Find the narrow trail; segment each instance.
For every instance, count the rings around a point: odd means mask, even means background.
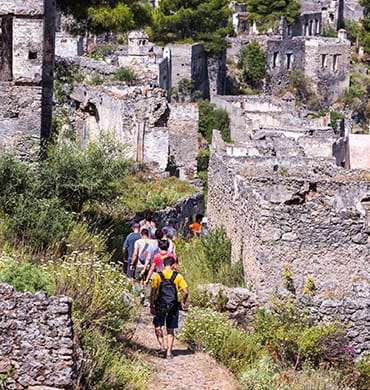
[[[173,351],[174,359],[171,360],[165,359],[158,354],[158,343],[154,333],[154,329],[148,307],[144,308],[140,320],[135,324],[136,328],[135,333],[132,340],[133,344],[138,350],[147,355],[147,361],[156,368],[157,372],[152,377],[151,383],[148,384],[147,390],[238,390],[239,388],[237,381],[230,372],[205,353],[191,351],[186,345],[175,339]]]

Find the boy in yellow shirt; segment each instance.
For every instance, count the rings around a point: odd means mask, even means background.
[[[166,358],[173,359],[172,351],[174,340],[174,329],[178,328],[179,308],[185,309],[188,296],[188,286],[181,274],[173,271],[174,259],[171,257],[166,257],[163,261],[164,267],[162,271],[154,275],[151,286],[150,305],[150,310],[153,317],[153,322],[155,329],[155,333],[159,343],[161,352],[166,352]],[[167,348],[165,348],[162,327],[166,324],[167,331]],[[182,299],[181,303],[178,302],[177,295],[178,291],[182,291]]]

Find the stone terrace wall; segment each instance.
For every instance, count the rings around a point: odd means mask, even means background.
[[[295,281],[297,290],[301,291],[308,277],[312,276],[319,292],[323,293],[327,291],[338,294],[350,292],[355,282],[362,279],[369,281],[370,236],[370,172],[350,173],[340,169],[325,161],[316,161],[308,158],[268,157],[250,157],[236,158],[227,156],[225,148],[220,147],[211,156],[209,175],[210,181],[214,184],[209,188],[208,205],[208,214],[211,227],[224,225],[232,242],[232,261],[243,260],[247,282],[258,292],[270,294],[276,287],[283,287],[282,271],[286,262],[290,265]]]
[[[50,389],[72,389],[75,370],[73,355],[73,338],[71,314],[71,299],[66,297],[55,297],[47,298],[44,292],[34,295],[30,293],[18,293],[10,285],[0,284],[0,375],[10,376],[5,388],[9,390],[18,389],[39,389],[38,385]]]

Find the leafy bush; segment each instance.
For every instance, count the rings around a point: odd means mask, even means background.
[[[80,375],[82,376],[82,382],[86,389],[104,390],[119,389],[145,390],[153,370],[138,359],[129,359],[125,356],[124,352],[117,347],[116,340],[106,333],[102,333],[96,330],[84,331],[82,339],[82,346],[84,351],[85,357]]]
[[[132,69],[124,67],[120,67],[117,71],[114,77],[116,80],[130,82],[136,79],[137,77],[135,73]]]
[[[35,293],[41,291],[46,291],[49,296],[53,295],[54,289],[52,281],[48,274],[42,271],[36,266],[30,263],[18,263],[14,260],[10,258],[4,258],[3,255],[0,259],[0,280],[14,287],[18,292],[28,292]]]
[[[267,75],[266,66],[267,61],[265,52],[257,41],[253,41],[240,51],[241,65],[243,72],[243,77],[246,82],[254,89],[261,89],[263,81]]]
[[[82,253],[74,252],[62,261],[55,261],[51,262],[49,272],[53,278],[57,294],[72,296],[73,302],[73,311],[75,327],[86,328],[97,328],[114,332],[122,330],[123,324],[129,319],[132,308],[126,292],[129,288],[129,281],[123,274],[121,269],[90,253]]]
[[[180,338],[187,343],[193,348],[199,350],[204,350],[227,367],[235,374],[239,374],[248,367],[256,360],[260,347],[259,343],[254,335],[249,335],[242,330],[235,327],[227,320],[225,316],[210,309],[204,309],[199,308],[190,310],[180,333]]]
[[[337,33],[336,29],[331,26],[326,26],[323,30],[321,35],[324,37],[332,38],[336,38],[338,37],[338,33]]]
[[[344,330],[338,323],[325,324],[317,323],[313,323],[308,311],[301,303],[296,300],[275,295],[271,301],[271,308],[261,308],[257,311],[255,325],[255,330],[259,336],[261,344],[269,347],[274,354],[284,363],[291,364],[295,367],[300,367],[303,361],[309,361],[316,365],[321,361],[329,361],[340,354],[343,348],[344,342]]]
[[[243,373],[240,381],[242,390],[267,390],[274,389],[289,390],[290,388],[284,380],[281,375],[279,366],[275,363],[270,355],[264,354],[259,360],[255,368],[248,370]]]
[[[198,101],[199,107],[199,131],[210,144],[212,140],[212,133],[215,128],[220,131],[222,137],[225,142],[231,142],[231,138],[230,121],[227,111],[221,109],[217,109],[215,105],[204,99]]]
[[[203,171],[207,171],[208,169],[210,154],[209,150],[202,150],[198,152],[197,161],[197,170],[198,172]]]

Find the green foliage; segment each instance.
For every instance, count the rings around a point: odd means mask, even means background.
[[[97,46],[95,50],[89,54],[90,57],[96,60],[105,60],[107,56],[113,54],[116,48],[116,46],[111,44],[103,44],[105,45],[101,45]]]
[[[368,389],[368,386],[370,382],[370,354],[365,354],[364,356],[359,359],[355,362],[355,368],[359,374],[356,380],[357,389],[361,390],[365,390]]]
[[[212,133],[214,129],[220,130],[222,138],[226,142],[231,142],[230,135],[230,120],[227,111],[221,109],[217,109],[215,105],[209,102],[208,100],[203,99],[198,102],[199,106],[199,131],[210,144],[212,140]]]
[[[183,101],[189,102],[189,101],[193,102],[197,101],[200,97],[201,92],[199,91],[195,91],[194,88],[194,84],[195,86],[194,80],[185,78],[182,78],[178,83],[177,87],[173,89],[171,95],[174,100],[178,102],[185,102]]]
[[[153,182],[139,176],[131,176],[127,178],[125,187],[122,188],[123,194],[121,201],[126,209],[128,214],[139,211],[143,211],[147,209],[155,210],[159,210],[169,206],[173,206],[177,200],[186,195],[192,194],[196,192],[196,188],[188,182],[180,180],[175,177],[170,177],[165,179],[157,180]]]
[[[266,54],[257,41],[253,41],[242,49],[240,53],[240,57],[244,80],[254,89],[261,89],[263,80],[265,78],[267,73],[266,68]]]
[[[129,319],[132,308],[126,292],[129,288],[129,281],[118,267],[108,263],[106,259],[90,252],[80,252],[74,251],[63,259],[63,261],[51,261],[49,271],[53,278],[57,294],[70,296],[73,300],[73,306],[74,326],[83,329],[97,329],[114,332],[121,331],[125,322]]]
[[[241,287],[245,285],[243,269],[241,262],[231,265],[230,259],[231,253],[231,244],[223,229],[210,230],[206,238],[202,240],[197,239],[193,239],[189,241],[178,241],[176,249],[178,256],[180,260],[181,270],[189,284],[191,291],[196,291],[198,284],[211,283],[221,283],[227,286],[234,287]],[[181,259],[187,260],[181,263]]]
[[[282,16],[286,16],[289,24],[294,24],[297,19],[300,15],[300,10],[301,6],[300,3],[294,0],[249,0],[247,3],[248,19],[251,24],[255,22],[260,33],[265,32],[270,29],[275,29],[279,24]]]
[[[308,295],[314,295],[315,293],[315,285],[313,277],[309,277],[306,282],[305,286],[304,287],[303,294]]]
[[[54,96],[58,102],[63,103],[67,102],[69,96],[72,92],[75,84],[84,81],[84,76],[73,68],[67,62],[63,60],[59,60],[56,64],[55,70],[54,87]]]
[[[28,170],[29,168],[26,163],[21,161],[10,154],[3,154],[0,158],[0,204],[2,212],[13,215],[19,203],[21,203],[23,193],[28,193],[32,188],[30,180],[29,182]]]
[[[331,127],[335,130],[337,129],[337,121],[341,119],[344,119],[344,115],[341,113],[334,111],[330,111],[330,123]]]
[[[198,172],[203,171],[207,171],[208,169],[210,153],[209,150],[201,150],[198,152],[197,161],[197,170]]]
[[[359,36],[360,40],[360,44],[364,47],[365,52],[370,55],[370,4],[369,0],[360,0],[360,5],[364,7],[363,12],[363,17],[361,25],[361,28]]]
[[[35,293],[41,291],[45,291],[50,296],[54,294],[54,289],[52,281],[48,274],[42,271],[36,266],[30,263],[18,263],[14,260],[10,258],[6,258],[2,256],[0,259],[0,280],[14,287],[18,292],[28,292]]]
[[[329,37],[334,38],[338,37],[338,33],[337,33],[336,29],[331,26],[326,26],[323,30],[321,35],[324,37],[331,38]]]
[[[345,29],[347,33],[347,37],[351,42],[352,45],[358,45],[358,40],[360,36],[361,26],[359,23],[353,20],[349,19],[344,19]]]
[[[145,390],[153,370],[138,359],[128,359],[123,351],[117,347],[116,340],[106,333],[102,333],[96,330],[90,331],[83,331],[82,344],[85,357],[83,367],[83,380],[85,388],[99,390],[126,389]]]
[[[204,1],[194,0],[190,0],[186,2],[181,2],[174,0],[162,0],[157,8],[153,11],[153,21],[149,33],[151,40],[154,42],[162,45],[170,43],[191,43],[198,42],[204,45],[206,51],[213,52],[219,52],[226,48],[226,36],[232,34],[232,25],[230,20],[231,12],[228,1],[224,0],[208,0]]]
[[[94,75],[93,75],[88,83],[94,86],[96,86],[104,84],[106,80],[104,76],[98,74]]]
[[[132,69],[124,67],[120,67],[117,71],[114,77],[115,79],[119,81],[123,81],[130,82],[135,80],[137,76],[136,75],[134,71]]]
[[[284,287],[289,291],[294,294],[295,294],[295,290],[294,283],[291,270],[289,264],[285,264],[284,267],[283,275],[283,279]]]
[[[76,20],[72,21],[69,29],[76,33],[81,33],[88,31],[97,33],[114,32],[123,32],[146,26],[150,24],[151,16],[150,4],[145,2],[124,0],[111,0],[107,2],[92,0],[84,0],[77,2],[73,0],[57,0],[57,7],[64,13],[72,16]]]
[[[308,311],[303,304],[296,300],[275,295],[272,299],[270,308],[261,308],[257,311],[255,323],[255,330],[259,336],[261,344],[267,346],[283,363],[292,365],[297,368],[301,366],[302,362],[309,361],[313,364],[318,365],[320,361],[328,360],[340,354],[344,344],[344,329],[337,323],[327,324],[313,323]]]
[[[274,389],[289,390],[290,388],[281,375],[279,367],[273,360],[269,354],[264,354],[259,360],[256,365],[256,367],[251,369],[244,372],[241,378],[241,390],[267,390]]]
[[[190,310],[180,333],[180,338],[196,350],[204,350],[223,364],[235,374],[239,374],[248,367],[256,360],[260,347],[258,341],[254,335],[249,335],[242,330],[232,325],[222,313],[217,313],[210,309],[195,308]]]

